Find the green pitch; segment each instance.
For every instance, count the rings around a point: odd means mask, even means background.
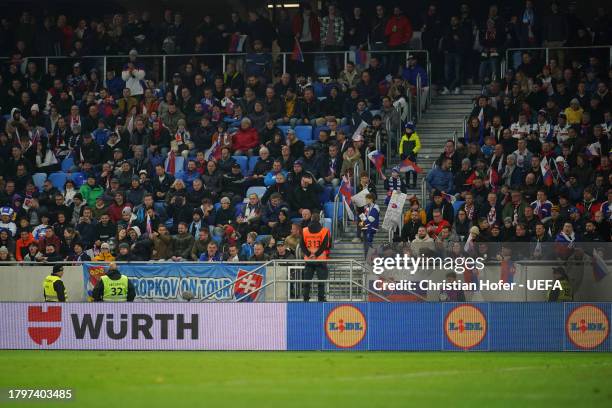
[[[140,407],[216,407],[220,408],[241,407],[314,407],[318,408],[429,407],[605,407],[612,407],[612,353],[498,353],[294,352],[146,352],[0,351],[0,388],[5,395],[8,388],[72,388],[75,400],[68,402],[8,403],[4,394],[0,400],[0,406],[133,408]]]

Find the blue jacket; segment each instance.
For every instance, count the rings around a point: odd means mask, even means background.
[[[424,68],[417,64],[414,68],[404,67],[402,70],[402,78],[411,84],[410,85],[416,86],[417,82],[417,76],[420,75],[421,77],[421,82],[422,86],[427,86],[429,85],[427,73]]]
[[[426,178],[428,189],[431,190],[435,189],[449,193],[454,192],[453,179],[453,173],[450,171],[443,171],[440,167],[436,167],[429,172]]]
[[[370,207],[366,206],[364,209],[364,214],[367,214],[365,221],[364,219],[365,228],[368,233],[376,233],[379,227],[380,211],[378,205],[374,204]]]
[[[268,187],[275,184],[276,182],[276,175],[277,173],[273,171],[269,171],[266,175],[264,179],[264,183],[266,187]],[[285,177],[286,179],[287,177],[288,171],[282,170],[281,169],[281,173],[283,173]]]

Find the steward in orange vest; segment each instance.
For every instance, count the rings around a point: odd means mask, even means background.
[[[312,280],[316,272],[318,280],[328,280],[328,271],[326,263],[331,245],[331,240],[330,231],[326,228],[321,226],[319,214],[313,214],[309,226],[303,229],[300,245],[306,261],[322,260],[322,262],[306,262],[303,276],[305,280]],[[318,301],[325,301],[325,281],[318,283]],[[304,294],[304,301],[309,301],[310,295],[311,283],[305,281],[303,290]]]

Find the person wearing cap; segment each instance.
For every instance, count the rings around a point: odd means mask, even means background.
[[[45,302],[67,302],[67,291],[63,282],[62,279],[64,272],[64,266],[60,264],[57,264],[52,266],[52,273],[44,279],[43,284],[43,294]]]
[[[417,160],[417,156],[421,148],[421,142],[414,123],[410,121],[405,124],[405,131],[399,142],[398,150],[401,160],[409,159],[411,161],[416,164]],[[417,177],[417,173],[413,170],[406,172],[406,182],[412,189],[416,188]],[[412,183],[410,183],[410,175],[412,175]]]
[[[105,275],[103,275],[97,283],[92,292],[92,297],[95,302],[133,302],[136,295],[134,284],[128,278],[128,277],[120,273],[117,264],[113,261],[109,265]]]
[[[94,261],[99,262],[111,262],[115,260],[115,258],[112,254],[110,250],[110,246],[108,242],[103,242],[100,246],[100,251],[93,259]]]
[[[272,259],[295,259],[295,256],[285,244],[284,240],[278,240],[276,243],[276,247],[274,252],[272,256]]]
[[[571,127],[567,122],[567,118],[565,113],[561,112],[558,116],[557,123],[553,129],[553,139],[558,145],[562,145],[569,137],[569,130]]]
[[[542,109],[538,111],[536,122],[532,125],[531,132],[536,132],[538,136],[541,143],[549,140],[552,136],[553,126],[548,122],[547,118],[547,114],[546,110]]]
[[[578,98],[574,98],[570,101],[570,105],[563,111],[566,116],[567,122],[570,125],[579,125],[582,121],[582,117],[584,110],[580,105]]]
[[[553,270],[553,278],[555,282],[559,282],[562,288],[554,288],[550,289],[547,295],[547,302],[571,302],[574,298],[573,293],[573,289],[566,272],[565,268],[561,267],[554,267]]]
[[[391,175],[389,178],[385,178],[384,183],[384,187],[387,192],[385,200],[385,205],[388,205],[392,195],[394,191],[401,193],[407,193],[407,186],[405,182],[401,179],[400,174],[400,166],[394,166],[391,170]]]
[[[146,75],[143,64],[137,62],[138,53],[136,49],[132,49],[129,53],[129,61],[124,65],[121,76],[126,85],[125,86],[130,89],[132,96],[140,97],[144,91],[142,85]]]

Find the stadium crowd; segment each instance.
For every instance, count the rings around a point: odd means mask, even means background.
[[[39,22],[27,11],[17,21],[1,20],[0,51],[8,57],[0,76],[0,135],[0,261],[15,259],[22,262],[141,260],[258,260],[296,257],[302,230],[315,212],[330,218],[329,206],[344,175],[353,177],[353,164],[366,161],[366,149],[389,143],[403,158],[417,159],[417,143],[402,143],[393,136],[406,128],[398,108],[415,87],[417,76],[429,84],[423,61],[386,51],[407,50],[413,34],[412,18],[421,20],[422,43],[432,59],[432,81],[443,93],[458,92],[466,80],[483,83],[483,94],[476,103],[464,138],[457,146],[450,140],[427,179],[434,200],[426,209],[413,198],[400,238],[405,241],[426,240],[567,240],[610,240],[611,201],[609,159],[611,72],[597,51],[562,53],[544,62],[527,52],[520,56],[522,63],[499,79],[496,74],[503,49],[516,46],[607,44],[610,26],[603,9],[589,32],[572,10],[562,16],[554,4],[546,21],[556,18],[564,33],[551,32],[528,0],[523,11],[504,20],[493,5],[485,21],[476,21],[465,4],[445,24],[432,4],[422,16],[405,16],[399,6],[389,11],[379,4],[371,20],[357,7],[344,15],[331,3],[321,17],[306,4],[291,18],[280,18],[276,26],[257,12],[249,12],[247,23],[235,12],[227,23],[206,16],[197,27],[186,27],[181,12],[165,11],[161,24],[153,24],[148,13],[117,14],[109,20],[68,20],[65,15],[46,16]],[[219,68],[202,56],[186,57],[166,84],[153,75],[142,54],[233,52],[244,46],[248,51],[244,62],[231,60]],[[367,62],[348,61],[344,67],[334,53],[319,59],[308,51],[372,50]],[[127,55],[122,66],[102,71],[83,55]],[[287,73],[281,73],[271,50],[274,44],[295,55]],[[69,68],[50,60],[46,68],[32,56],[71,56]],[[385,186],[406,191],[408,184],[401,179]],[[322,65],[330,81],[324,85],[316,79]],[[361,185],[371,186],[370,174],[363,173]],[[451,200],[465,201],[455,214]],[[367,128],[355,132],[364,121]]]

